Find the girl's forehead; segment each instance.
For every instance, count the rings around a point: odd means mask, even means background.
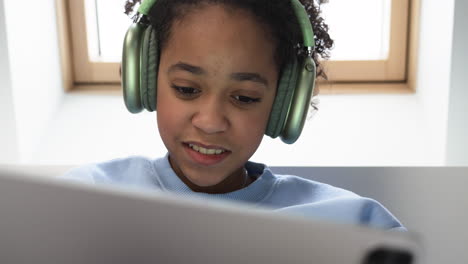
[[[173,56],[189,55],[193,58],[197,58],[201,60],[206,60],[209,58],[228,59],[235,62],[244,62],[250,64],[258,64],[257,59],[274,65],[274,48],[272,43],[262,25],[256,22],[254,18],[247,13],[241,10],[230,10],[218,5],[216,6],[208,6],[186,15],[180,22],[173,24],[170,36],[165,50],[169,52]]]
[[[218,13],[222,13],[228,15],[234,16],[238,16],[251,19],[256,17],[250,10],[240,7],[236,7],[225,4],[219,3],[202,3],[197,5],[183,6],[180,7],[179,10],[178,20],[183,20],[189,17],[192,17],[200,15],[205,16],[212,14]]]
[[[246,30],[253,26],[260,29],[259,33],[266,37],[270,37],[269,31],[264,23],[260,23],[260,22],[251,11],[242,8],[229,6],[221,4],[205,4],[203,5],[197,6],[190,9],[186,9],[173,23],[171,27],[171,31],[181,28],[191,28],[200,27],[203,29],[213,24],[228,28],[232,27],[234,25],[242,25],[242,28]]]

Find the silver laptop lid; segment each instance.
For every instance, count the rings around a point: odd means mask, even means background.
[[[195,198],[191,199],[155,192],[126,190],[103,186],[91,186],[56,180],[27,176],[12,172],[0,171],[0,263],[176,263],[268,263],[272,264],[297,263],[345,264],[378,263],[421,263],[419,244],[413,236],[407,233],[383,231],[361,227],[304,219],[246,206],[217,201],[207,202]]]

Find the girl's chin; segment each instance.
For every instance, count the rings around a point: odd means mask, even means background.
[[[224,169],[223,166],[219,167],[215,169],[211,166],[208,166],[192,160],[190,157],[188,161],[183,161],[182,164],[175,159],[169,155],[169,161],[172,168],[177,175],[182,178],[184,182],[189,181],[190,183],[200,187],[206,187],[213,186],[223,181],[225,178],[218,178],[223,175],[228,169]],[[213,175],[213,177],[210,176]]]

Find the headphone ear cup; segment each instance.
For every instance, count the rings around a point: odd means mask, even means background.
[[[125,105],[129,112],[134,113],[139,113],[143,107],[141,102],[140,87],[140,58],[141,54],[140,50],[143,37],[146,27],[140,24],[132,24],[127,31],[124,41],[122,59],[121,65],[122,69],[121,74],[122,74],[121,79]]]
[[[281,140],[288,144],[294,143],[299,137],[302,131],[308,112],[315,85],[316,71],[315,63],[311,57],[301,58],[297,66],[297,79],[290,105],[283,129],[280,134]]]
[[[159,49],[157,40],[156,33],[152,26],[148,26],[145,31],[142,42],[140,56],[141,58],[140,63],[140,92],[141,100],[143,107],[147,110],[151,112],[156,110],[157,82],[158,67],[159,59]]]
[[[278,85],[275,98],[270,115],[267,127],[265,134],[273,138],[278,137],[283,129],[288,113],[290,107],[293,94],[296,87],[297,78],[298,72],[298,63],[295,57],[292,62],[288,64],[283,68]]]

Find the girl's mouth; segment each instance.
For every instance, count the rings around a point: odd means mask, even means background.
[[[208,155],[217,155],[222,153],[226,151],[226,150],[218,148],[206,148],[193,144],[189,143],[188,146],[194,150],[203,154]]]
[[[231,152],[231,151],[218,147],[207,147],[192,143],[183,143],[185,150],[191,159],[197,163],[202,165],[207,166],[213,165],[218,163],[225,159]]]

